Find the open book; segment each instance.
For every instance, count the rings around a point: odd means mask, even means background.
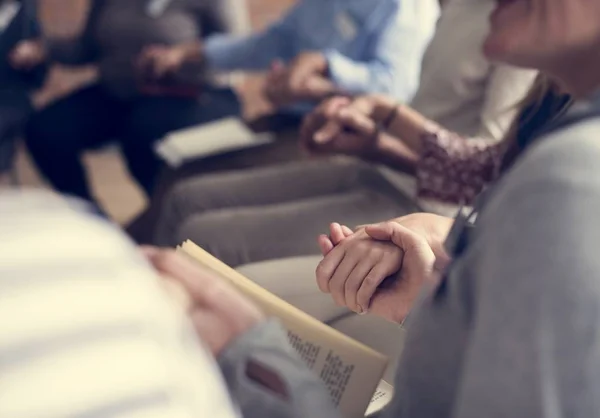
[[[389,384],[380,381],[387,366],[388,360],[385,356],[337,331],[267,291],[217,259],[190,241],[186,241],[177,249],[229,281],[261,307],[266,314],[279,318],[287,329],[290,342],[310,368],[317,374],[326,385],[334,402],[347,418],[358,418],[378,412],[391,400],[392,388]]]
[[[194,159],[203,158],[228,152],[259,146],[273,141],[273,135],[266,133],[255,134],[240,118],[231,117],[199,126],[172,132],[155,146],[155,151],[169,166],[176,168],[186,162]]]

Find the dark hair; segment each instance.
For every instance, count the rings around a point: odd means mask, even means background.
[[[519,106],[521,110],[518,114],[505,139],[506,146],[506,150],[501,167],[501,171],[505,171],[511,167],[517,159],[527,147],[535,135],[551,121],[562,114],[571,105],[571,97],[567,94],[563,93],[555,82],[540,74],[536,79],[530,91]]]

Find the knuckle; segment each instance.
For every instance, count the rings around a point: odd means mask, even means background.
[[[379,284],[380,281],[378,276],[370,273],[365,277],[364,284],[369,288],[376,288]]]
[[[319,264],[316,269],[316,274],[317,282],[319,286],[320,290],[325,292],[329,290],[329,285],[330,273],[329,269],[325,266],[321,264]]]

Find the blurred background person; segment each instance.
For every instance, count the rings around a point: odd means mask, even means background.
[[[263,31],[247,37],[222,35],[212,36],[203,43],[197,42],[188,46],[189,60],[202,61],[209,68],[223,71],[242,70],[267,72],[263,93],[273,106],[272,113],[251,121],[252,128],[257,130],[286,131],[275,144],[192,162],[161,179],[160,186],[150,207],[127,229],[138,242],[151,242],[161,203],[173,185],[185,179],[210,172],[257,167],[302,158],[295,143],[302,118],[322,100],[333,95],[353,95],[371,93],[384,93],[403,102],[410,101],[418,88],[423,54],[434,32],[439,13],[439,4],[437,0],[299,0],[280,19]]]
[[[284,257],[319,254],[314,238],[335,220],[351,226],[378,221],[425,209],[442,213],[454,212],[470,185],[448,171],[449,180],[443,184],[465,189],[450,197],[439,193],[425,201],[415,179],[415,173],[432,159],[422,153],[420,127],[438,122],[446,129],[467,137],[476,136],[479,142],[468,146],[468,154],[501,140],[508,130],[519,104],[532,84],[536,72],[492,63],[483,56],[480,47],[489,28],[488,17],[495,3],[491,0],[451,0],[445,4],[434,36],[424,56],[419,88],[410,107],[395,97],[379,94],[365,95],[354,102],[364,114],[367,124],[375,129],[365,131],[359,126],[345,125],[337,133],[350,134],[334,141],[324,138],[313,140],[312,126],[329,119],[334,122],[338,110],[352,110],[352,101],[345,97],[334,98],[333,108],[323,107],[307,117],[303,131],[306,146],[312,153],[322,155],[344,155],[351,158],[321,159],[309,162],[303,161],[240,172],[234,172],[181,181],[166,198],[156,231],[155,242],[160,245],[175,245],[186,239],[191,239],[232,266]],[[482,165],[473,180],[478,186],[490,178]],[[454,152],[449,145],[436,148],[441,155]],[[454,153],[454,161],[464,159],[463,148]]]
[[[115,227],[87,212],[86,205],[48,193],[28,191],[0,192],[0,247],[0,340],[0,364],[4,372],[0,375],[0,417],[115,417],[151,416],[157,418],[196,417],[233,418],[240,417],[208,344],[199,340],[184,307],[185,298],[171,286],[165,286],[166,275],[153,269],[142,254]]]
[[[223,35],[213,36],[204,43],[190,46],[188,55],[205,62],[208,67],[220,70],[233,70],[268,71],[265,87],[265,95],[283,114],[302,115],[323,99],[337,93],[352,95],[368,93],[385,93],[404,101],[410,101],[418,86],[421,60],[423,53],[433,34],[439,13],[438,0],[332,0],[324,2],[320,0],[300,0],[278,21],[262,32],[248,37],[238,37]]]
[[[37,22],[36,0],[1,0],[0,6],[0,174],[10,169],[13,162],[15,139],[19,135],[25,121],[32,111],[31,93],[42,86],[46,77],[47,70],[45,50],[42,43]]]
[[[153,150],[153,143],[170,131],[240,113],[240,103],[232,88],[217,86],[203,70],[201,64],[188,59],[184,52],[188,44],[216,32],[245,32],[248,27],[245,0],[195,0],[175,1],[153,0],[91,0],[84,28],[78,35],[63,36],[47,33],[48,54],[52,60],[69,65],[96,64],[99,69],[99,81],[59,100],[34,115],[26,128],[26,142],[33,159],[41,172],[58,191],[93,201],[93,193],[89,187],[80,158],[83,151],[113,140],[119,142],[130,172],[148,195],[152,192],[160,164]],[[81,7],[81,1],[41,2],[42,15],[60,14],[60,7]]]

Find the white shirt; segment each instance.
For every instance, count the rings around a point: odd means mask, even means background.
[[[482,46],[489,31],[489,16],[495,5],[494,0],[449,0],[443,7],[435,34],[423,58],[420,86],[411,104],[414,109],[447,129],[469,137],[475,136],[488,139],[493,142],[501,140],[510,126],[517,112],[519,104],[529,90],[536,75],[536,71],[516,68],[492,63],[483,55]],[[382,172],[387,179],[403,192],[416,196],[416,182],[413,178],[383,166]],[[451,215],[455,212],[455,206],[428,202],[419,202],[425,209],[444,214]]]
[[[0,377],[0,417],[15,418],[110,417],[133,418],[196,418],[200,417],[231,418],[238,416],[230,400],[219,370],[211,356],[198,341],[184,312],[167,296],[156,274],[122,233],[101,219],[75,211],[72,205],[58,197],[39,192],[17,193],[3,193],[0,199]]]

